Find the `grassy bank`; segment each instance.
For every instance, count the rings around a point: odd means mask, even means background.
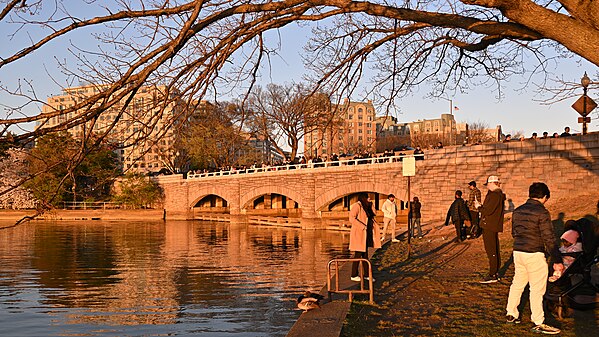
[[[527,296],[523,296],[522,323],[517,325],[505,323],[505,307],[510,284],[513,276],[511,221],[508,216],[504,230],[500,236],[501,256],[503,280],[495,284],[478,284],[479,279],[488,271],[488,264],[481,237],[458,244],[452,241],[455,236],[453,227],[441,227],[436,222],[424,238],[413,241],[412,250],[409,260],[407,256],[408,247],[405,241],[387,244],[375,254],[373,261],[375,268],[375,305],[357,301],[353,303],[342,332],[342,336],[513,336],[533,335]],[[559,321],[550,310],[546,310],[546,323],[562,328],[562,336],[595,336],[599,330],[599,309],[586,311],[573,311],[569,317]],[[558,231],[566,219],[582,217],[590,207],[580,207],[580,201],[572,200],[572,204],[556,203],[550,210],[554,216],[554,226]],[[556,212],[557,208],[567,210],[567,212]]]

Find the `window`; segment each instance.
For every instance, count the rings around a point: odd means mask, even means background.
[[[363,113],[363,108],[359,107],[361,108],[358,108],[358,113]]]
[[[363,116],[362,115],[358,115],[358,119],[361,120],[363,119]]]
[[[349,114],[348,117],[348,119],[352,120],[353,119],[353,115],[351,114]]]
[[[372,126],[372,124],[370,123],[366,123],[366,127],[371,128]]]
[[[367,134],[372,134],[372,130],[367,130]]]
[[[359,128],[358,133],[362,134],[360,133],[363,133],[363,131],[364,130],[360,129]]]
[[[362,127],[363,125],[362,121],[361,123],[360,121],[358,124],[359,127]]]

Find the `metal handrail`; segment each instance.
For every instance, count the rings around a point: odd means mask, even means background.
[[[415,155],[407,155],[383,157],[365,158],[346,160],[330,161],[315,163],[308,163],[274,166],[261,167],[244,169],[245,170],[229,170],[213,172],[188,174],[187,179],[194,179],[211,177],[215,177],[244,174],[253,174],[280,171],[285,171],[299,169],[312,169],[332,167],[337,167],[355,165],[387,163],[398,162],[402,161],[406,157],[422,157],[424,160],[424,154],[419,154]]]
[[[330,301],[331,299],[332,293],[348,294],[348,300],[353,302],[353,294],[369,294],[369,302],[374,305],[373,286],[372,264],[368,259],[360,258],[346,258],[344,259],[333,259],[328,262],[327,271],[327,290]],[[360,286],[359,290],[350,289],[340,290],[339,287],[339,262],[356,262],[367,263],[368,267],[368,278],[369,284],[368,289],[364,288],[364,274],[362,265],[359,266]],[[331,265],[335,265],[335,287],[333,291],[331,281]]]

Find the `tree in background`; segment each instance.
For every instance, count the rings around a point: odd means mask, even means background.
[[[382,137],[377,137],[376,144],[376,151],[379,153],[389,150],[394,151],[401,151],[402,147],[410,146],[411,142],[410,135],[386,135]]]
[[[37,144],[30,152],[27,160],[29,164],[28,168],[29,174],[33,178],[24,184],[45,207],[58,206],[64,201],[97,201],[109,199],[112,183],[119,173],[116,156],[111,147],[106,144],[91,146],[74,139],[68,133],[49,134],[39,138]],[[72,158],[81,158],[80,162]]]
[[[112,200],[116,202],[132,208],[153,208],[161,206],[162,201],[164,197],[164,193],[158,183],[150,178],[141,174],[133,173],[129,173],[122,179],[118,181],[117,188],[118,192]]]
[[[219,102],[215,104],[208,104],[198,105],[197,111],[192,115],[187,126],[181,131],[179,141],[183,150],[189,158],[191,169],[202,169],[217,168],[252,163],[259,159],[248,144],[250,134],[241,130],[241,122],[243,113],[239,104],[231,102]]]
[[[481,122],[475,122],[468,125],[468,139],[469,143],[473,144],[497,141],[499,140],[498,135],[494,134],[493,130],[496,134],[497,130],[495,129],[491,129],[487,123]]]
[[[270,142],[281,156],[287,157],[284,150],[280,144],[284,143],[291,149],[289,159],[294,160],[297,155],[300,142],[308,130],[307,126],[319,125],[325,128],[335,120],[335,116],[331,115],[330,102],[327,96],[320,93],[315,93],[304,84],[298,83],[280,85],[271,83],[264,88],[256,86],[248,98],[248,110],[252,112],[249,118],[250,129]]]

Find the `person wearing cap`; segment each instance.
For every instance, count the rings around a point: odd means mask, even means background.
[[[482,201],[482,196],[481,191],[477,188],[475,180],[468,183],[468,187],[470,191],[468,199],[466,203],[468,207],[470,215],[472,226],[470,235],[474,238],[478,238],[481,234],[479,223],[479,212],[476,206]]]
[[[485,184],[488,188],[488,192],[485,197],[483,204],[478,207],[481,219],[480,223],[483,233],[482,233],[485,250],[489,261],[489,274],[479,283],[495,283],[499,281],[499,277],[498,273],[500,264],[500,257],[498,233],[503,231],[504,212],[506,196],[502,191],[500,187],[500,181],[498,176],[490,175]]]
[[[383,204],[381,209],[382,209],[384,216],[384,222],[383,230],[381,238],[381,241],[384,241],[386,236],[387,230],[389,225],[391,225],[391,242],[399,242],[399,240],[395,238],[396,228],[397,206],[395,202],[395,197],[393,194],[389,194],[387,200]]]
[[[506,319],[508,323],[521,323],[518,308],[524,288],[528,285],[530,290],[529,299],[531,311],[531,320],[534,324],[532,331],[537,333],[550,334],[559,334],[561,330],[544,323],[544,318],[543,298],[546,291],[549,268],[545,255],[549,254],[553,263],[553,269],[561,274],[564,269],[561,255],[558,249],[550,214],[544,205],[550,197],[550,191],[546,184],[539,182],[535,182],[529,188],[529,198],[525,203],[514,210],[512,218],[513,256],[515,273],[510,287],[506,310]]]

